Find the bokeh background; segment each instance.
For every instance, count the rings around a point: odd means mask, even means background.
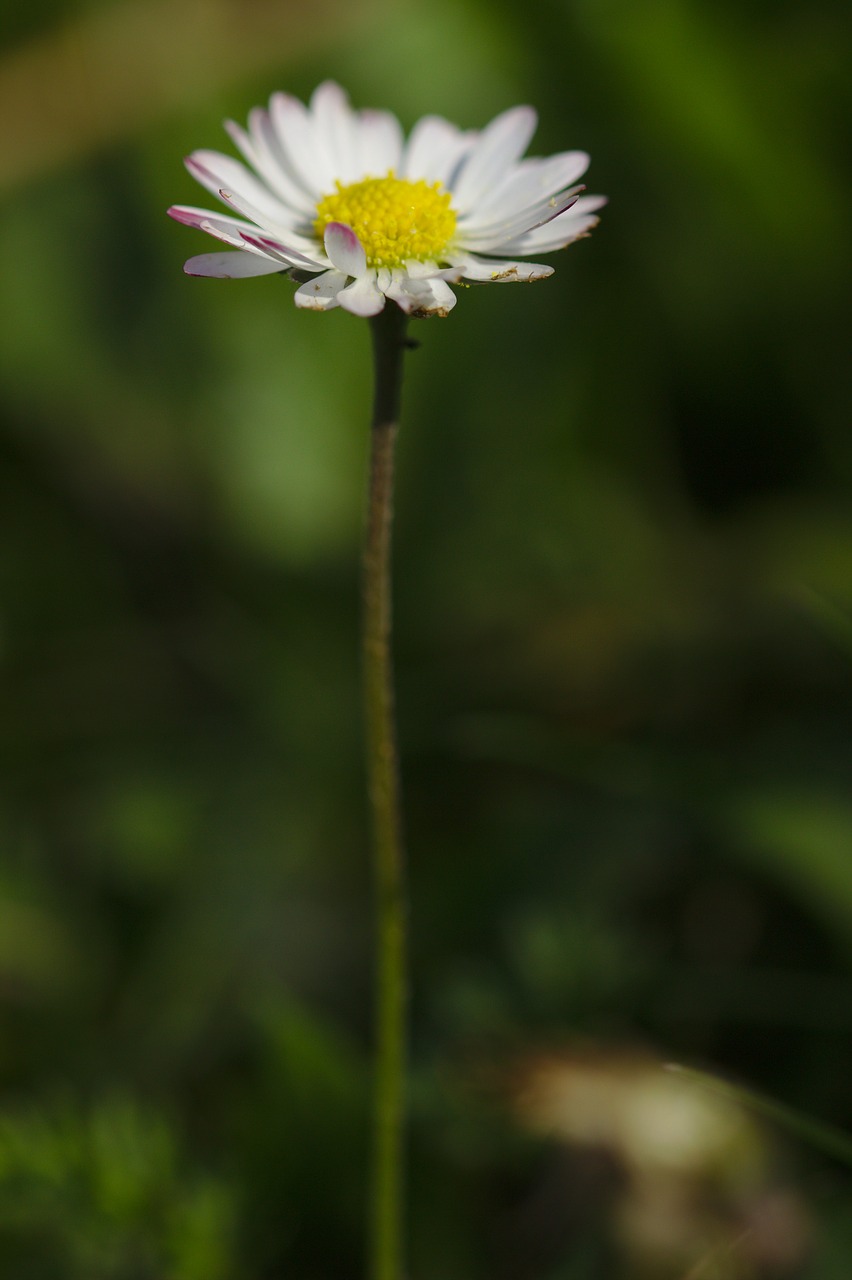
[[[413,897],[411,1275],[419,1280],[847,1280],[852,1272],[852,1171],[813,1141],[812,1124],[852,1131],[852,444],[848,372],[850,38],[841,0],[434,0],[424,3],[260,0],[6,0],[0,60],[0,272],[4,318],[0,373],[0,1272],[8,1280],[352,1280],[362,1275],[370,1035],[370,896],[360,740],[357,574],[370,387],[367,326],[349,316],[297,314],[286,280],[189,281],[181,263],[213,245],[164,217],[169,203],[207,203],[180,164],[194,147],[230,148],[220,125],[283,87],[305,98],[322,78],[338,78],[358,104],[392,108],[407,126],[430,111],[475,128],[525,100],[541,112],[533,151],[590,150],[589,190],[612,198],[597,233],[555,260],[557,275],[536,287],[469,288],[449,320],[417,323],[422,347],[408,359],[396,543],[397,669]],[[661,1068],[669,1060],[699,1067],[794,1109],[786,1124]]]

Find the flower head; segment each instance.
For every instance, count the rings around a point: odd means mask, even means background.
[[[268,110],[257,108],[250,113],[247,131],[229,121],[227,131],[249,166],[215,151],[196,151],[185,161],[191,174],[230,209],[227,215],[179,205],[168,210],[173,218],[207,232],[232,248],[191,258],[184,267],[189,275],[225,278],[248,277],[286,271],[302,282],[294,297],[298,306],[321,311],[340,306],[359,316],[376,315],[389,298],[411,315],[446,315],[456,302],[450,283],[532,281],[552,275],[551,266],[514,259],[558,250],[591,231],[604,198],[583,196],[578,182],[590,160],[583,151],[564,152],[548,158],[522,158],[536,126],[536,112],[526,105],[501,113],[482,132],[462,131],[437,115],[421,118],[406,141],[396,117],[381,111],[353,111],[342,88],[329,81],[317,87],[308,106],[283,92],[273,95]]]

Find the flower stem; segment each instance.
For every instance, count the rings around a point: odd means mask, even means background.
[[[375,381],[371,437],[368,506],[363,562],[363,672],[365,696],[367,776],[372,826],[377,932],[375,982],[376,1049],[371,1216],[371,1280],[402,1280],[403,1144],[406,1053],[406,937],[407,915],[391,658],[391,588],[390,565],[395,438],[398,430],[406,318],[399,308],[389,302],[383,311],[371,320]]]

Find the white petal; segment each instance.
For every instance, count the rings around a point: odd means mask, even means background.
[[[292,214],[294,219],[309,218],[313,212],[314,202],[293,170],[279,145],[267,111],[257,106],[250,112],[248,133],[231,121],[226,121],[225,126],[232,139],[244,156]]]
[[[405,313],[410,314],[418,308],[420,304],[428,302],[431,298],[431,291],[425,282],[412,279],[399,269],[394,269],[390,283],[384,290],[387,297],[397,303]]]
[[[430,290],[433,304],[428,310],[436,314],[445,315],[456,305],[457,299],[456,295],[444,280],[435,278],[430,281]]]
[[[547,253],[558,250],[587,235],[600,222],[594,211],[600,208],[607,202],[605,197],[582,197],[567,211],[540,227],[524,232],[501,244],[500,251],[509,254]]]
[[[171,206],[167,212],[170,217],[184,225],[202,230],[235,247],[243,247],[242,232],[255,230],[254,224],[219,213],[189,206]]]
[[[360,135],[361,171],[358,177],[384,177],[390,169],[399,172],[403,145],[403,132],[398,120],[391,113],[369,110],[360,112],[358,119]]]
[[[185,273],[194,276],[229,279],[244,278],[279,273],[286,269],[279,262],[247,252],[235,251],[227,251],[201,255],[188,259],[184,266]]]
[[[400,176],[413,181],[423,179],[429,182],[439,181],[448,187],[460,162],[474,144],[479,135],[462,133],[457,127],[440,117],[427,115],[419,120],[412,131],[400,165]]]
[[[240,233],[243,245],[268,257],[276,258],[290,268],[312,272],[327,269],[328,263],[323,255],[318,254],[312,259],[299,254],[284,244],[264,235],[255,229]]]
[[[554,268],[547,265],[525,262],[516,262],[498,259],[488,259],[469,254],[454,256],[454,263],[462,269],[463,277],[474,281],[501,282],[530,282],[548,277],[553,274]]]
[[[416,279],[400,269],[394,269],[392,282],[386,290],[387,296],[408,314],[418,316],[447,315],[456,302],[456,296],[442,279]]]
[[[346,278],[341,272],[331,270],[303,284],[296,292],[294,296],[296,305],[300,308],[318,310],[322,311],[331,309],[339,305],[338,296],[346,283]]]
[[[456,239],[461,247],[477,250],[502,251],[504,245],[514,237],[548,223],[575,204],[579,194],[574,190],[542,201],[503,221],[494,221],[491,225],[470,230],[458,228]]]
[[[329,264],[319,251],[311,258],[306,257],[289,247],[262,235],[254,225],[234,218],[191,207],[173,206],[166,212],[177,221],[204,231],[223,242],[248,253],[278,260],[283,265],[278,269],[295,268],[306,271],[324,270]]]
[[[345,185],[361,178],[363,171],[360,153],[360,134],[346,94],[340,86],[331,81],[325,81],[313,93],[310,104],[315,136],[319,145],[327,155],[334,171],[334,178]]]
[[[500,230],[515,226],[526,229],[541,225],[555,217],[574,204],[584,188],[581,185],[548,194],[536,200],[521,204],[515,209],[492,207],[488,213],[470,216],[458,223],[466,239],[482,235],[490,236]]]
[[[589,156],[582,152],[570,152],[544,159],[532,158],[520,161],[511,168],[502,180],[497,182],[468,213],[459,219],[460,225],[471,230],[485,224],[506,220],[517,215],[524,209],[570,189],[588,166]]]
[[[329,264],[319,249],[310,257],[303,255],[291,247],[263,235],[254,224],[205,210],[188,207],[174,206],[167,211],[175,220],[203,231],[225,243],[245,251],[267,257],[276,258],[287,266],[309,271],[325,269]]]
[[[277,93],[270,99],[270,116],[278,143],[287,157],[294,171],[315,200],[334,190],[334,180],[336,176],[330,157],[317,133],[314,120],[308,110],[298,99],[284,93]]]
[[[345,224],[333,221],[326,226],[324,240],[327,255],[334,266],[345,274],[356,278],[364,275],[367,269],[366,253],[358,237],[352,228]]]
[[[453,203],[459,212],[463,213],[474,206],[495,182],[499,181],[524,152],[535,130],[538,116],[532,107],[519,106],[502,113],[489,124],[479,137],[452,185]]]
[[[316,242],[271,219],[241,196],[233,192],[221,189],[218,194],[223,201],[252,221],[257,227],[279,238],[297,253],[315,259],[318,252]]]
[[[415,260],[408,260],[405,264],[405,271],[409,277],[418,280],[444,280],[456,283],[460,277],[460,271],[457,267],[439,268],[435,261],[420,262]]]
[[[230,156],[212,151],[196,151],[185,160],[186,167],[193,177],[214,194],[218,196],[222,188],[235,192],[251,203],[260,211],[263,218],[274,221],[278,225],[289,225],[293,219],[292,214],[273,193],[240,162]]]
[[[385,303],[385,295],[378,289],[375,272],[369,272],[356,279],[339,293],[338,298],[340,305],[353,314],[364,317],[373,316],[383,310]]]

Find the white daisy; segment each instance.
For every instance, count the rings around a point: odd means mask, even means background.
[[[521,105],[499,115],[482,132],[464,131],[436,115],[421,118],[406,141],[394,115],[376,110],[354,112],[343,89],[329,81],[316,89],[308,107],[287,94],[274,94],[267,110],[256,108],[250,114],[247,131],[230,121],[225,126],[249,166],[216,151],[195,151],[186,161],[190,174],[228,206],[229,215],[178,205],[168,211],[174,219],[205,231],[233,248],[191,258],[184,266],[189,275],[237,279],[286,271],[302,282],[294,297],[298,306],[321,311],[340,306],[359,316],[375,316],[390,298],[411,316],[446,315],[457,301],[449,285],[461,281],[521,282],[542,279],[554,273],[551,266],[513,260],[519,255],[550,253],[587,234],[598,221],[594,214],[606,198],[579,195],[589,156],[577,150],[545,158],[521,158],[536,128],[536,111]]]

